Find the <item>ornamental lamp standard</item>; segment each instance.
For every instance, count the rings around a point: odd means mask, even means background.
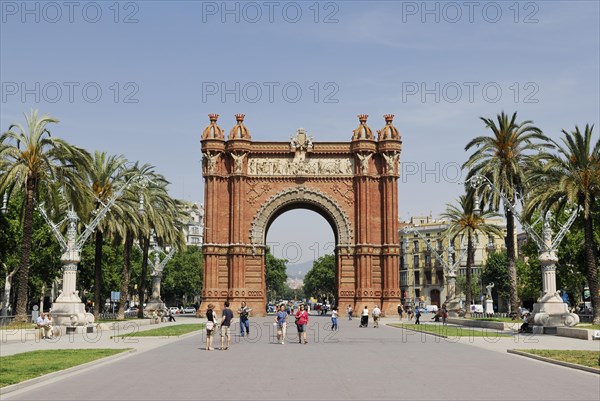
[[[509,209],[528,235],[538,247],[538,259],[542,267],[543,285],[543,290],[542,294],[533,307],[533,319],[534,333],[542,333],[546,331],[552,331],[561,326],[574,326],[579,323],[579,316],[570,312],[567,305],[563,301],[556,288],[556,264],[558,260],[556,252],[560,243],[577,217],[580,208],[573,210],[566,223],[560,227],[558,234],[553,240],[550,224],[552,218],[551,211],[547,211],[532,225],[528,224],[517,211],[515,205],[486,177],[482,175],[475,175],[466,181],[477,191],[483,185],[494,191],[501,197],[506,208]],[[544,223],[541,236],[532,228],[539,222]]]
[[[62,290],[59,290],[59,295],[52,305],[52,311],[56,325],[72,327],[76,331],[76,327],[89,326],[94,322],[93,314],[86,312],[85,307],[80,298],[76,289],[76,281],[78,265],[81,259],[81,251],[86,241],[117,201],[134,182],[142,187],[146,186],[149,181],[146,176],[134,175],[110,198],[106,204],[99,200],[102,209],[96,211],[94,219],[77,238],[77,222],[80,220],[72,206],[67,212],[67,217],[58,223],[54,223],[47,214],[42,203],[37,206],[40,213],[50,227],[53,234],[59,243],[63,252],[61,259],[63,270]],[[60,230],[60,226],[67,222],[67,234],[65,239]]]
[[[5,192],[3,195],[2,208],[1,206],[0,211],[2,214],[6,214],[8,211],[7,203],[8,201],[8,194]]]

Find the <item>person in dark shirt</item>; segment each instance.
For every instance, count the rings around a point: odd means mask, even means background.
[[[230,329],[231,322],[233,318],[233,311],[229,308],[230,304],[227,300],[224,304],[224,308],[222,313],[221,328],[221,345],[220,350],[228,350],[230,345],[231,336]],[[227,339],[227,344],[228,345],[224,346],[224,342],[225,336]]]

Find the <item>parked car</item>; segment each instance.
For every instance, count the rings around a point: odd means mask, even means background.
[[[425,308],[428,313],[436,313],[438,312],[438,308],[437,305],[427,305]]]
[[[183,313],[192,313],[192,314],[196,313],[196,308],[192,306],[188,306],[184,308],[183,309]]]
[[[169,307],[169,309],[172,315],[173,314],[178,314],[179,312],[179,308],[175,307]]]
[[[479,304],[473,304],[475,305],[471,305],[470,310],[471,308],[471,313],[484,313],[483,305]]]

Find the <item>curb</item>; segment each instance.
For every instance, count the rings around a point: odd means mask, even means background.
[[[0,388],[0,395],[4,395],[29,386],[69,374],[76,371],[80,372],[88,368],[98,365],[112,362],[113,360],[126,357],[138,351],[135,349],[129,349],[129,350],[110,356],[99,359],[65,369],[50,373],[34,378]]]
[[[589,367],[568,362],[560,361],[529,353],[513,349],[508,349],[507,351],[508,353],[530,358],[545,362],[562,366],[570,368],[584,371],[592,373],[599,374],[600,376],[600,369],[596,369]]]

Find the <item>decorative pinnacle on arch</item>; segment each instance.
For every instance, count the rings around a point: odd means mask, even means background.
[[[361,124],[365,124],[368,118],[368,114],[359,114],[358,117]]]
[[[212,122],[216,122],[218,120],[219,116],[219,114],[208,114],[209,120]]]
[[[395,115],[393,114],[386,114],[385,113],[384,118],[387,124],[391,124],[393,121]]]
[[[245,117],[245,114],[235,114],[236,121],[239,122],[243,122]]]

